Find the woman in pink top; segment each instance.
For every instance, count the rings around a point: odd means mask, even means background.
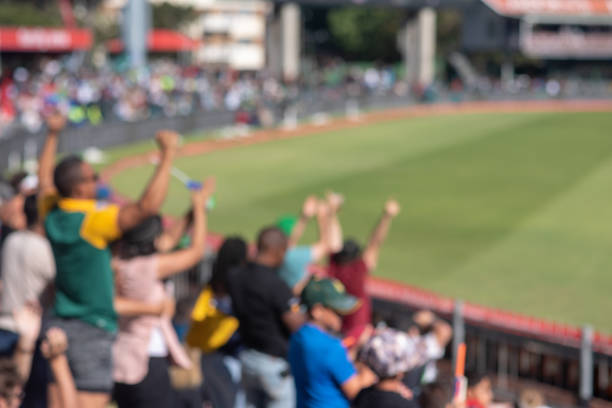
[[[173,407],[173,394],[168,373],[168,358],[180,366],[189,367],[191,362],[180,345],[170,321],[172,314],[166,313],[161,317],[154,315],[120,315],[118,336],[113,350],[115,387],[114,398],[120,408],[128,407],[133,408],[145,407],[150,408]],[[117,247],[118,258],[114,262],[116,277],[116,296],[125,301],[131,300],[156,304],[163,301],[167,296],[163,280],[177,273],[188,270],[198,263],[204,254],[206,233],[206,221],[205,204],[215,186],[213,180],[207,180],[203,188],[192,192],[193,216],[193,235],[190,247],[171,253],[158,253],[158,239],[162,232],[162,222],[159,216],[151,217],[124,235]]]

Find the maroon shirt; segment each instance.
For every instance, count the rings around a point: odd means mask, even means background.
[[[345,337],[351,337],[355,340],[357,340],[367,325],[371,323],[371,301],[366,292],[366,283],[369,271],[363,259],[360,257],[348,263],[340,265],[330,259],[328,271],[329,277],[337,279],[345,286],[347,293],[356,297],[361,301],[360,307],[354,312],[343,317],[343,323],[342,332]]]

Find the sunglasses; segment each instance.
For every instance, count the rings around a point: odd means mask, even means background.
[[[98,182],[99,180],[99,175],[96,173],[89,177],[82,177],[79,181],[84,183],[87,182]]]

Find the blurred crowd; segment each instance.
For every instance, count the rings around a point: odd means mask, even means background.
[[[265,73],[240,73],[227,69],[206,69],[196,66],[183,66],[169,60],[152,61],[147,71],[124,70],[107,66],[100,68],[77,67],[64,60],[42,59],[33,68],[19,67],[6,73],[0,81],[0,129],[17,124],[21,125],[31,132],[37,132],[43,127],[45,114],[56,109],[66,116],[70,126],[97,125],[105,121],[133,121],[162,116],[186,116],[195,112],[220,110],[256,112],[265,108],[272,109],[283,106],[295,99],[302,88],[311,90],[321,86],[331,90],[348,85],[356,88],[355,92],[385,92],[393,87],[396,81],[395,72],[390,68],[347,69],[346,64],[332,65],[311,74],[308,80],[299,84],[286,84]]]
[[[199,290],[198,298],[178,312],[170,279],[198,265],[207,250],[210,201],[216,188],[214,178],[186,183],[191,192],[191,209],[171,224],[165,223],[159,210],[165,200],[180,136],[171,131],[160,131],[155,138],[160,150],[155,171],[138,200],[117,205],[101,198],[102,184],[93,168],[78,156],[67,155],[56,165],[56,149],[67,119],[55,111],[45,118],[48,132],[35,175],[16,174],[0,190],[1,253],[0,322],[0,407],[24,407],[103,408],[112,401],[120,408],[155,407],[282,408],[351,407],[492,408],[512,405],[494,403],[491,378],[483,373],[466,373],[455,378],[438,365],[452,337],[451,325],[426,309],[394,322],[374,318],[365,282],[378,265],[380,252],[395,217],[400,215],[400,204],[391,198],[385,203],[366,242],[345,238],[338,215],[347,204],[339,193],[307,197],[296,215],[281,215],[274,225],[263,226],[252,246],[240,235],[225,238],[216,252],[210,281]],[[314,241],[304,245],[302,234],[313,219],[319,233]],[[521,401],[519,407],[543,407],[543,399],[536,393]],[[188,331],[176,330],[178,315],[187,316]]]

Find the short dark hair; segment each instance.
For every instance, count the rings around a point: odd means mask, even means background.
[[[71,155],[62,160],[56,167],[54,171],[54,184],[59,193],[63,197],[69,197],[72,193],[74,186],[81,181],[82,176],[81,167],[84,162],[79,156]]]
[[[428,384],[423,387],[419,396],[419,405],[423,408],[437,408],[442,407],[451,402],[454,396],[454,380],[448,375],[443,375],[435,383]]]
[[[20,191],[20,185],[23,180],[28,176],[28,173],[24,171],[19,171],[19,172],[15,174],[9,179],[9,183],[13,189],[14,193],[14,194],[18,194]]]
[[[33,194],[28,196],[27,196],[24,202],[24,211],[26,218],[27,224],[28,229],[38,223],[39,218],[38,209],[37,194]]]
[[[20,377],[15,363],[13,359],[3,357],[0,361],[0,398],[8,399],[13,389],[17,386],[22,386],[23,382]]]
[[[275,226],[270,226],[262,229],[258,235],[257,244],[257,248],[258,252],[263,253],[272,250],[280,249],[282,247],[286,248],[288,242],[288,238],[281,229]]]
[[[353,239],[348,239],[344,242],[342,250],[331,256],[333,262],[340,265],[347,264],[361,257],[362,249],[358,242]]]

